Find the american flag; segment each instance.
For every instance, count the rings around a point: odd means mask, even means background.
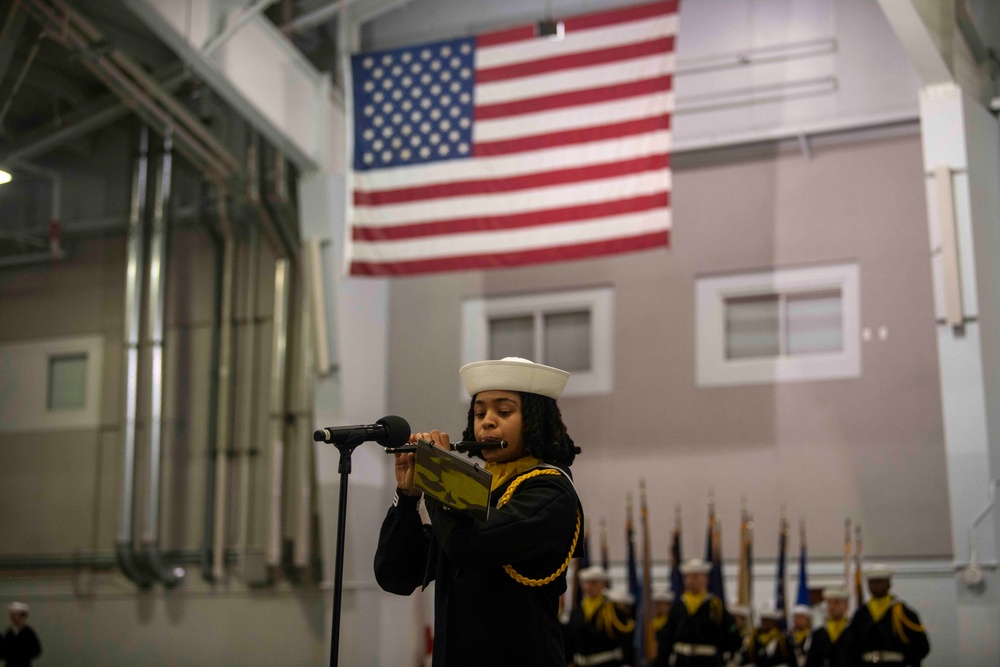
[[[670,121],[674,103],[672,88],[678,0],[660,1],[575,17],[559,22],[561,37],[539,37],[536,24],[470,37],[352,56],[354,141],[353,190],[347,249],[352,275],[406,275],[444,271],[499,268],[576,259],[668,246],[671,223]]]

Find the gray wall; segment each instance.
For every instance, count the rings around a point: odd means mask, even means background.
[[[724,525],[723,554],[737,554],[739,502],[745,496],[756,519],[757,556],[774,557],[780,508],[785,507],[790,520],[806,519],[811,556],[835,557],[843,552],[843,521],[848,516],[863,526],[866,553],[873,557],[932,557],[949,555],[951,547],[919,138],[913,131],[896,136],[815,142],[811,159],[796,150],[723,151],[679,156],[675,163],[673,209],[675,226],[670,250],[518,270],[469,273],[394,281],[391,292],[390,407],[420,429],[438,426],[460,434],[466,407],[459,402],[460,306],[464,297],[516,294],[607,284],[615,289],[614,393],[604,396],[564,398],[560,403],[571,434],[584,450],[573,470],[590,520],[608,519],[612,559],[624,557],[625,493],[637,493],[640,477],[649,484],[653,553],[665,559],[675,504],[682,504],[688,552],[700,554],[708,495],[713,491]],[[860,268],[861,326],[888,326],[888,340],[864,343],[860,378],[763,386],[702,388],[695,387],[694,290],[697,276],[855,260]]]

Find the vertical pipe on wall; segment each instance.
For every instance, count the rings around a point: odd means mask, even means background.
[[[296,387],[294,394],[295,438],[295,473],[299,496],[296,515],[293,563],[297,568],[305,568],[311,563],[312,543],[311,536],[313,510],[312,453],[312,441],[310,436],[312,393],[314,378],[313,336],[314,330],[314,312],[311,306],[314,295],[312,276],[311,253],[305,252],[300,267],[299,313],[300,320],[297,332]]]
[[[220,206],[220,218],[224,221],[223,225],[225,238],[223,251],[221,299],[219,319],[220,333],[220,346],[218,364],[218,413],[215,438],[215,470],[212,525],[212,578],[219,581],[224,577],[225,553],[225,523],[227,480],[226,456],[230,445],[232,371],[232,336],[233,289],[235,268],[235,242],[223,202]]]
[[[250,224],[248,230],[248,254],[244,284],[241,291],[245,296],[243,348],[238,373],[238,385],[241,390],[242,413],[237,422],[238,432],[235,439],[238,469],[236,483],[238,487],[235,522],[237,549],[244,564],[249,550],[251,515],[250,511],[251,497],[250,488],[252,467],[251,462],[256,450],[255,443],[257,432],[257,373],[258,359],[256,354],[257,300],[257,275],[259,264],[259,234],[256,225]]]
[[[148,431],[149,500],[147,506],[148,511],[143,540],[143,549],[152,572],[156,578],[168,587],[176,586],[184,578],[184,569],[180,567],[168,568],[163,561],[159,547],[161,470],[163,422],[163,370],[165,287],[168,237],[166,228],[171,191],[172,163],[172,138],[169,128],[164,139],[162,158],[157,171],[156,187],[149,254],[149,292],[148,323],[151,348],[150,387],[150,419]]]
[[[274,278],[274,303],[272,345],[272,360],[269,393],[270,488],[269,527],[266,561],[268,566],[277,567],[281,561],[282,527],[282,512],[285,409],[285,375],[287,348],[287,333],[288,305],[290,289],[289,260],[282,258],[275,261]]]
[[[125,397],[123,435],[123,476],[116,552],[118,564],[125,576],[144,589],[151,583],[148,577],[137,568],[134,558],[134,506],[136,465],[135,450],[137,431],[140,306],[143,289],[143,219],[145,210],[148,169],[148,128],[141,127],[139,153],[134,172],[128,232],[125,288],[124,371]]]
[[[222,243],[217,254],[217,298],[216,321],[213,333],[213,396],[211,410],[211,439],[216,445],[209,450],[203,524],[203,541],[202,576],[208,582],[216,579],[214,554],[219,550],[215,548],[215,510],[217,482],[218,450],[225,450],[230,419],[229,408],[231,343],[232,335],[232,303],[235,244],[227,206],[227,190],[222,184],[217,184],[217,203],[219,227],[222,237]],[[220,460],[225,464],[225,457]]]

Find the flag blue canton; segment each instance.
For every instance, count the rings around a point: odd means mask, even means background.
[[[352,55],[354,106],[354,166],[357,171],[468,157],[472,156],[472,127],[475,77],[474,66],[475,43],[473,38],[463,38],[398,49]]]

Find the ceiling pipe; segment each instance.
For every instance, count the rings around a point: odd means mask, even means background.
[[[176,148],[201,171],[211,173],[219,178],[226,179],[238,169],[238,162],[211,134],[189,110],[179,103],[150,76],[118,50],[111,50],[110,55],[93,50],[93,45],[104,40],[104,36],[61,0],[52,0],[58,11],[44,0],[22,0],[26,9],[42,26],[48,36],[70,50],[81,54],[81,63],[123,101],[131,109],[162,134],[171,127]]]
[[[87,135],[111,124],[129,115],[133,111],[123,104],[119,96],[109,95],[86,108],[65,116],[63,124],[56,128],[47,127],[30,133],[22,140],[11,143],[2,158],[12,164],[25,160],[32,160],[56,149],[74,140]],[[158,75],[157,79],[165,90],[173,91],[189,78],[189,72],[172,67]]]
[[[247,23],[260,14],[269,6],[273,4],[277,0],[257,0],[257,2],[244,10],[242,14],[231,24],[213,38],[206,42],[202,49],[206,55],[211,55]]]
[[[144,125],[140,132],[139,154],[135,166],[128,231],[125,285],[124,378],[125,391],[123,460],[122,469],[123,478],[116,550],[117,561],[124,575],[143,589],[150,588],[151,580],[137,565],[135,558],[134,537],[134,517],[136,462],[135,449],[138,427],[137,419],[140,321],[140,303],[143,292],[143,256],[144,240],[143,219],[146,206],[146,192],[148,176],[148,128]]]

